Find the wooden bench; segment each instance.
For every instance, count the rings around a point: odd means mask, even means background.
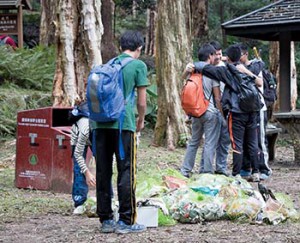
[[[275,148],[276,140],[278,136],[278,134],[282,132],[282,129],[278,127],[274,126],[275,127],[267,127],[266,132],[266,136],[268,141],[268,145],[269,159],[270,161],[274,160],[275,156]]]

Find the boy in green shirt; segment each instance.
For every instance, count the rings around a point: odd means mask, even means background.
[[[135,195],[136,185],[136,132],[139,132],[144,126],[144,118],[146,110],[146,86],[148,86],[147,73],[147,68],[144,62],[138,60],[144,43],[141,33],[134,31],[127,31],[121,37],[120,44],[123,53],[117,57],[121,60],[127,57],[131,57],[135,59],[126,65],[122,70],[124,83],[124,97],[128,97],[137,88],[137,105],[138,117],[136,122],[135,115],[134,104],[129,101],[126,105],[126,109],[124,121],[122,127],[122,139],[125,155],[123,161],[120,157],[119,148],[119,122],[102,123],[98,122],[92,122],[93,136],[93,144],[96,161],[97,206],[97,211],[102,225],[100,230],[104,233],[122,233],[139,232],[143,231],[147,228],[142,225],[136,224],[136,199]],[[114,153],[116,157],[118,174],[117,183],[117,187],[119,203],[119,222],[113,221],[113,212],[111,206],[111,184],[113,165],[113,157]]]

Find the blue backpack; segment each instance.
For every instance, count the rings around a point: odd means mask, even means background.
[[[130,100],[133,101],[134,95],[134,89],[128,97],[124,98],[124,91],[123,76],[122,69],[129,63],[135,59],[130,57],[124,58],[121,62],[117,56],[105,64],[98,66],[94,67],[91,71],[88,77],[87,88],[87,99],[90,116],[88,117],[92,120],[99,122],[112,122],[119,121],[119,146],[120,158],[124,160],[124,150],[121,136],[122,132],[122,127],[125,115],[125,109],[126,105]]]
[[[112,59],[108,63],[98,66],[94,67],[91,71],[88,77],[87,88],[87,98],[88,106],[90,114],[90,119],[99,122],[111,122],[119,120],[121,116],[125,111],[125,105],[133,95],[131,94],[126,98],[124,97],[123,90],[123,80],[122,69],[130,62],[134,60],[132,57],[124,58],[121,62],[117,57]]]

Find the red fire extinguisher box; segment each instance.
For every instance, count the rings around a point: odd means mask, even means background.
[[[29,110],[18,112],[17,119],[16,163],[15,178],[16,188],[27,188],[43,190],[49,190],[57,192],[70,193],[72,188],[73,163],[71,157],[70,136],[71,124],[68,120],[68,114],[71,108],[63,108],[47,107],[34,110]]]

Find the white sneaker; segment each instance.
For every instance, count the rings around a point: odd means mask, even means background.
[[[79,205],[81,206],[76,207],[73,212],[74,215],[80,215],[84,214],[85,210],[85,209],[83,205]]]

